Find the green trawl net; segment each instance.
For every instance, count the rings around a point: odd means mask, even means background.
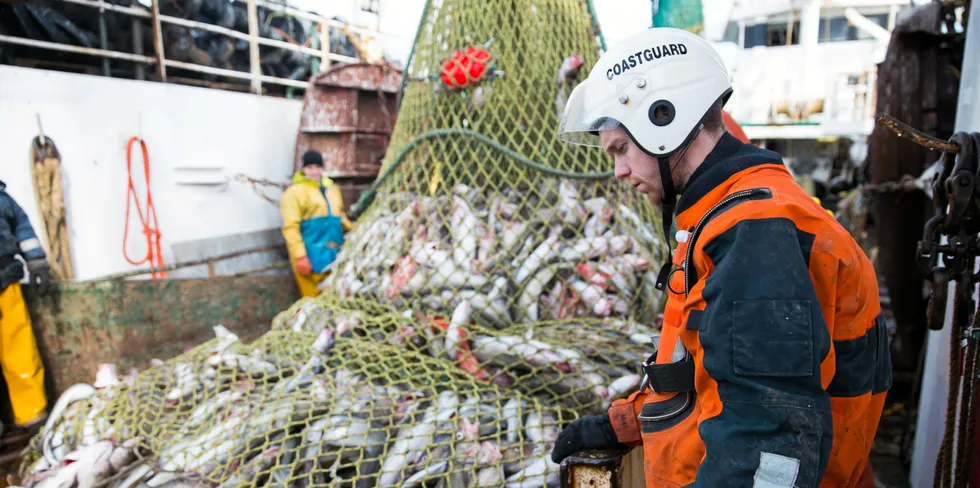
[[[119,383],[107,366],[94,387],[78,384],[63,395],[22,466],[24,486],[253,486],[556,487],[560,479],[549,455],[560,428],[581,415],[598,413],[639,386],[638,364],[657,346],[663,295],[654,288],[656,270],[667,257],[657,211],[635,191],[611,177],[612,163],[599,149],[566,145],[554,136],[564,99],[598,57],[601,41],[587,2],[580,0],[434,0],[427,3],[407,71],[397,122],[381,177],[358,205],[361,212],[317,298],[304,298],[276,317],[269,332],[247,345],[224,327],[215,327],[217,338]]]

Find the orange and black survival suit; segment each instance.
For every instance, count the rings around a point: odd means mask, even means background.
[[[643,366],[647,379],[639,391],[613,404],[607,415],[580,418],[562,432],[552,455],[555,463],[579,449],[622,445],[643,446],[646,483],[648,487],[855,487],[864,471],[891,380],[890,354],[873,265],[848,233],[795,182],[776,153],[743,143],[726,133],[688,182],[677,204],[678,246],[674,253],[660,347]]]

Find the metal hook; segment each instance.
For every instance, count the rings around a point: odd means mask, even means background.
[[[38,129],[40,136],[41,146],[44,147],[46,146],[46,138],[43,129],[39,113],[36,113],[36,117],[38,128]]]

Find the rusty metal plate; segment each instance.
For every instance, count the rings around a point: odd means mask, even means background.
[[[401,73],[387,65],[355,64],[337,64],[324,73],[319,73],[312,78],[310,88],[306,91],[294,158],[294,169],[300,169],[302,154],[311,149],[321,151],[328,175],[332,178],[355,178],[376,177],[394,127],[397,108],[397,94],[401,81]]]
[[[325,174],[331,178],[372,178],[378,175],[389,140],[388,135],[361,134],[355,133],[333,133],[329,134],[301,134],[297,142],[297,159],[307,150],[317,150],[323,155]]]
[[[149,280],[58,284],[45,296],[39,298],[31,287],[25,287],[25,295],[45,369],[51,401],[67,387],[79,382],[92,383],[98,363],[115,363],[121,374],[133,367],[142,370],[148,368],[150,358],[168,359],[183,352],[187,348],[213,338],[213,326],[221,323],[244,339],[252,339],[269,330],[272,318],[300,298],[293,276],[276,276],[173,280]]]
[[[394,117],[397,107],[397,97],[392,94],[379,94],[375,92],[361,92],[347,88],[337,87],[321,87],[312,90],[307,96],[302,112],[300,130],[304,134],[351,132],[390,134],[394,126]]]
[[[311,79],[311,83],[315,85],[321,85],[352,88],[360,90],[379,90],[394,94],[400,90],[402,72],[390,66],[364,63],[342,63],[333,65],[327,71],[314,75]]]
[[[300,131],[305,134],[329,132],[347,132],[361,129],[358,125],[358,92],[349,88],[337,87],[318,87],[309,89],[305,101],[301,118]]]
[[[585,450],[577,452],[563,461],[560,470],[561,488],[641,488],[645,486],[643,467],[642,449],[624,447],[601,450]]]

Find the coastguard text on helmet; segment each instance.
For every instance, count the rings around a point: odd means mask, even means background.
[[[606,74],[608,79],[612,79],[616,76],[620,75],[639,65],[642,65],[644,61],[648,62],[668,56],[685,55],[689,51],[684,43],[672,43],[639,51],[623,59],[608,70]]]

